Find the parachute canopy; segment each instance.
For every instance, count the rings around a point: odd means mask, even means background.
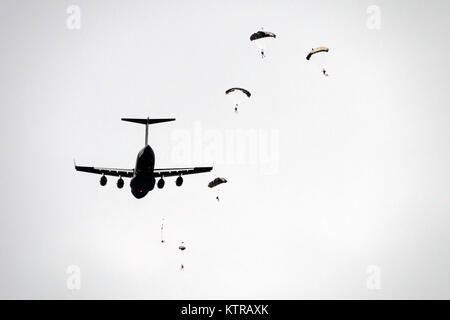
[[[227,90],[226,90],[225,94],[228,94],[234,91],[240,91],[244,93],[248,98],[249,96],[250,98],[251,94],[248,90],[241,88],[233,87],[235,88],[231,88]]]
[[[254,33],[250,36],[250,40],[252,41],[257,40],[263,38],[271,37],[276,38],[276,35],[274,33],[265,31],[259,31],[255,33]]]
[[[308,54],[306,58],[308,60],[310,60],[311,56],[317,53],[322,52],[328,52],[329,50],[329,48],[325,47],[317,47],[319,48],[312,49]]]
[[[219,177],[213,180],[214,181],[209,182],[208,187],[211,188],[212,188],[223,183],[227,183],[227,180],[225,178],[221,178]]]
[[[187,248],[183,245],[180,245],[179,248],[179,250],[183,251]]]

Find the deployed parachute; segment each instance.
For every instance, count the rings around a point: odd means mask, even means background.
[[[209,182],[208,187],[211,188],[215,187],[223,183],[227,183],[227,180],[224,178],[223,178],[217,177],[219,178],[215,178],[213,181]]]
[[[225,94],[228,94],[237,90],[243,92],[246,96],[250,98],[251,94],[248,90],[242,88],[234,87],[235,88],[231,88],[227,90],[226,90]]]
[[[257,40],[263,38],[271,37],[276,38],[276,36],[275,34],[271,32],[263,31],[262,30],[255,33],[254,33],[250,36],[250,40],[252,41]]]
[[[238,108],[238,107],[242,102],[243,95],[244,95],[248,98],[250,98],[251,94],[248,90],[241,88],[237,87],[233,87],[225,91],[225,94],[228,95],[231,93],[235,93],[231,95],[232,97],[232,99],[235,105],[235,111],[237,114]],[[241,93],[239,94],[234,94],[236,93]]]
[[[216,199],[219,203],[220,202],[220,198],[219,195],[221,191],[221,185],[228,182],[227,181],[225,178],[220,177],[216,177],[216,178],[208,183],[208,187],[211,188],[215,188],[216,195]]]
[[[324,76],[328,77],[328,74],[326,70],[325,66],[328,65],[328,55],[320,55],[320,57],[316,57],[312,59],[310,58],[314,55],[321,52],[327,52],[330,50],[326,47],[316,47],[318,48],[313,48],[308,54],[306,57],[307,61],[311,59],[312,64],[320,68]]]
[[[319,47],[314,49],[312,49],[308,54],[306,58],[308,60],[310,60],[311,56],[317,53],[322,52],[328,52],[329,50],[329,48],[325,47]]]
[[[276,36],[274,33],[262,30],[261,30],[254,33],[250,36],[250,40],[252,41],[256,41],[260,49],[262,59],[263,58],[265,57],[265,53],[264,52],[267,45],[266,40],[270,38],[276,38]]]

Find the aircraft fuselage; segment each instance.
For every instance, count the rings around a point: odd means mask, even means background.
[[[137,156],[136,163],[134,171],[134,175],[130,183],[131,191],[134,196],[139,199],[147,195],[147,193],[153,189],[155,185],[154,169],[155,163],[155,155],[153,150],[150,145],[146,145],[143,149],[141,149]]]

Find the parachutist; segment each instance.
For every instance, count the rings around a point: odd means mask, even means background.
[[[234,100],[233,103],[235,104],[235,108],[234,109],[237,114],[238,111],[239,103],[241,103],[242,99],[242,95],[245,95],[247,99],[251,97],[251,93],[247,90],[242,88],[237,87],[233,87],[225,91],[226,96],[227,95],[232,93],[233,92],[234,92],[232,96]]]
[[[218,177],[211,181],[212,182],[208,183],[208,187],[211,188],[213,188],[224,183],[227,183],[227,180],[224,178]],[[218,193],[215,199],[219,202],[220,202],[219,195],[220,194],[218,190]]]
[[[184,265],[182,263],[180,269],[181,270],[183,271],[184,269]]]
[[[161,229],[161,243],[164,243],[165,242],[163,234],[164,226],[164,219],[165,221],[164,217],[162,220]]]
[[[322,71],[325,76],[329,76],[328,75],[325,69],[322,70]]]
[[[260,44],[259,49],[260,47],[262,59],[263,58],[265,57],[264,50],[266,41],[260,39],[275,38],[276,38],[276,35],[274,33],[262,30],[255,33],[254,33],[250,36],[250,40],[253,41],[258,41],[258,44]]]

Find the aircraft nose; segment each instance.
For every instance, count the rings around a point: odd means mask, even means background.
[[[140,199],[145,197],[147,193],[148,192],[144,192],[146,191],[142,189],[135,189],[131,191],[133,192],[132,193],[135,198]]]

